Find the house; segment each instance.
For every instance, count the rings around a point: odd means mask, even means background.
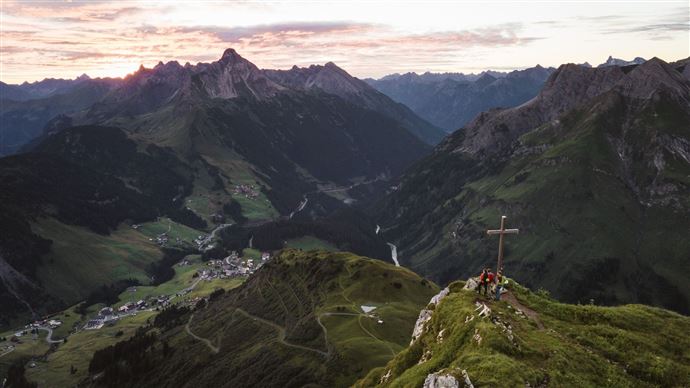
[[[146,307],[146,302],[144,300],[140,300],[136,303],[136,307],[141,308]]]
[[[101,320],[97,319],[93,319],[88,321],[84,327],[85,330],[96,330],[101,328],[104,326],[104,322]]]
[[[104,307],[99,311],[99,315],[107,316],[110,315],[114,314],[114,311],[112,307]]]

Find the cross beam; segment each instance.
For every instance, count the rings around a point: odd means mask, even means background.
[[[518,234],[520,229],[505,229],[505,222],[507,218],[506,216],[501,216],[500,229],[496,230],[487,230],[487,235],[494,235],[498,234],[499,236],[498,264],[497,265],[496,271],[502,271],[503,263],[503,249],[504,235],[509,234]]]

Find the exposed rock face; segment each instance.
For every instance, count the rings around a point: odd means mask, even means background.
[[[447,374],[434,373],[428,375],[424,382],[423,388],[457,388],[461,387],[460,383],[454,376]]]
[[[196,68],[192,68],[193,72],[199,75],[205,89],[209,96],[221,98],[252,97],[260,100],[269,97],[273,96],[285,88],[269,79],[262,70],[261,70],[252,63],[242,57],[233,49],[227,49],[219,61],[209,64],[201,64]]]
[[[418,318],[415,324],[413,331],[412,338],[410,344],[414,343],[425,331],[425,324],[431,319],[433,314],[433,310],[426,308],[421,310]],[[436,295],[431,298],[429,305],[433,304],[437,307],[441,300],[447,296],[451,290],[447,287],[440,292]]]
[[[493,111],[482,113],[469,124],[465,130],[466,137],[460,148],[462,152],[473,154],[482,153],[494,153],[510,143],[513,139],[538,126],[554,119],[565,112],[612,88],[625,74],[619,67],[613,67],[598,69],[592,69],[573,64],[563,65],[549,77],[539,95],[523,105],[513,108],[500,111]]]
[[[475,388],[466,370],[462,370],[462,380],[458,380],[455,376],[447,372],[436,372],[428,375],[424,381],[423,388]]]
[[[152,69],[147,69],[142,66],[138,71],[125,79],[123,86],[105,99],[104,104],[120,103],[130,101],[139,105],[135,110],[132,106],[132,113],[143,113],[157,108],[175,99],[208,97],[215,98],[231,99],[241,97],[261,100],[275,95],[286,88],[272,81],[255,65],[239,55],[234,49],[227,49],[217,62],[181,66],[177,61],[172,61],[165,64],[161,62]]]
[[[627,97],[643,99],[650,98],[653,93],[663,90],[685,99],[690,98],[688,94],[688,85],[681,74],[666,63],[656,57],[643,64],[627,70],[617,66],[609,66],[601,68],[588,68],[573,64],[562,65],[546,82],[542,90],[537,97],[521,106],[509,109],[482,113],[466,127],[464,139],[457,149],[470,154],[494,154],[511,143],[514,139],[530,130],[554,120],[564,113],[577,108],[608,91],[614,90]]]

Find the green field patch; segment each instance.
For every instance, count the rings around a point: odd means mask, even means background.
[[[228,154],[226,150],[221,150],[210,147],[205,153],[206,160],[211,164],[219,168],[230,180],[230,184],[226,184],[225,189],[240,205],[242,209],[242,214],[250,220],[263,220],[274,219],[280,216],[278,212],[273,206],[260,188],[266,184],[253,172],[253,167],[248,163],[237,156]],[[244,195],[235,191],[235,185],[245,185],[254,186],[255,190],[258,195],[254,198],[248,198]]]
[[[43,263],[37,270],[37,276],[48,292],[68,303],[75,303],[83,299],[94,289],[124,279],[136,279],[143,283],[149,282],[145,271],[148,265],[163,258],[161,251],[142,234],[127,226],[123,225],[107,236],[94,233],[85,228],[61,223],[53,219],[42,219],[32,224],[32,230],[41,236],[53,240],[51,252],[42,258]]]
[[[150,242],[155,242],[156,237],[164,233],[168,233],[169,241],[167,245],[173,246],[177,245],[186,246],[195,246],[194,240],[206,233],[178,223],[167,218],[161,218],[156,221],[148,222],[140,224],[136,230],[148,238]],[[179,243],[177,239],[181,240]]]
[[[37,362],[36,368],[27,368],[26,376],[29,381],[36,382],[41,387],[63,387],[74,386],[88,376],[88,366],[93,354],[98,350],[102,349],[119,341],[125,340],[133,335],[138,328],[155,315],[155,312],[141,312],[134,316],[130,316],[117,321],[111,326],[106,326],[98,330],[84,330],[70,336],[67,342],[60,345],[56,351],[48,356],[47,362]],[[76,373],[70,374],[71,367],[76,368]]]

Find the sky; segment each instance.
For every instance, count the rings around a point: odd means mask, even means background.
[[[7,83],[31,82],[45,78],[74,78],[84,73],[92,77],[123,76],[138,69],[140,65],[151,67],[161,61],[177,60],[180,64],[216,61],[230,46],[261,68],[283,69],[331,61],[358,77],[378,77],[395,72],[477,72],[490,69],[504,71],[535,66],[557,66],[563,63],[602,63],[610,55],[624,59],[657,57],[669,61],[690,57],[690,1],[429,1],[162,1],[73,1],[0,0],[0,80]]]

